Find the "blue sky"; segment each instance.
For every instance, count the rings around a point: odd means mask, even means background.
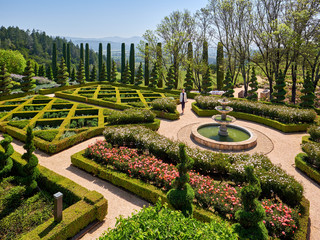
[[[155,29],[162,19],[173,11],[187,9],[193,13],[197,10],[207,5],[208,0],[162,0],[158,1],[152,0],[91,0],[29,0],[0,0],[0,6],[1,10],[0,19],[0,24],[6,27],[11,26],[17,26],[23,29],[36,29],[44,31],[49,35],[56,36],[95,38],[117,36],[123,37],[140,36],[148,29]]]

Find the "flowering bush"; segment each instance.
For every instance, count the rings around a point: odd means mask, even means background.
[[[320,142],[320,126],[318,126],[314,125],[310,127],[307,132],[309,133],[312,140],[316,142]]]
[[[106,121],[113,125],[118,124],[126,124],[145,123],[149,123],[154,121],[155,115],[154,113],[149,110],[143,109],[127,109],[123,111],[115,111],[111,112],[106,115]]]
[[[171,188],[172,181],[178,176],[178,171],[174,165],[166,163],[151,155],[138,154],[138,150],[125,147],[115,148],[105,141],[98,141],[94,144],[89,146],[85,152],[85,156],[103,165],[108,165],[119,171],[127,173],[131,177],[137,178],[152,184],[167,191]],[[241,206],[239,194],[241,187],[240,185],[235,186],[224,182],[217,182],[211,177],[202,175],[194,171],[190,171],[190,184],[194,190],[197,203],[202,207],[212,209],[227,217],[234,219],[234,214]],[[274,235],[282,238],[291,234],[296,229],[292,226],[297,226],[298,223],[297,218],[298,211],[290,208],[284,204],[280,203],[280,205],[274,202],[270,201],[275,207],[284,208],[291,212],[291,217],[284,212],[277,211],[275,216],[272,211],[266,211],[267,217],[266,219],[274,221],[274,225],[267,225],[270,235]],[[281,225],[285,218],[290,222],[290,226]],[[278,234],[284,231],[286,235]],[[274,220],[274,216],[278,217]],[[271,207],[268,205],[268,209]]]
[[[319,170],[320,170],[320,143],[317,143],[309,142],[302,145],[302,149],[308,156],[306,159],[307,162],[313,165]]]
[[[253,101],[237,100],[231,100],[228,105],[233,108],[234,111],[247,113],[265,117],[284,123],[313,123],[316,118],[316,114],[314,110],[294,108],[285,106],[274,105],[270,104],[258,103]],[[215,97],[209,96],[197,96],[195,99],[198,106],[202,109],[215,109],[215,107],[221,105],[218,101],[220,99]]]
[[[164,112],[175,113],[176,109],[176,102],[173,100],[169,98],[158,98],[160,99],[155,99],[151,104],[153,110],[164,111]]]

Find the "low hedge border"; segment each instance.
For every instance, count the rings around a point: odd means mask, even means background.
[[[39,165],[40,176],[38,180],[39,186],[44,188],[49,192],[53,194],[58,191],[62,192],[64,196],[64,201],[68,202],[70,206],[63,210],[63,220],[59,223],[54,223],[54,217],[19,238],[24,240],[31,239],[35,240],[39,239],[54,240],[52,239],[61,240],[71,238],[90,223],[96,220],[102,221],[107,214],[108,204],[107,200],[103,196],[103,195],[95,191],[91,191],[64,177],[44,167]],[[26,163],[26,161],[21,158],[21,154],[15,152],[11,157],[14,163],[14,170],[20,172]]]
[[[170,120],[177,120],[180,118],[180,114],[176,109],[175,113],[169,113],[161,111],[153,110],[151,111],[154,112],[158,118],[162,118]]]
[[[247,120],[259,123],[276,129],[286,133],[291,132],[299,132],[306,131],[310,125],[311,124],[287,124],[281,123],[277,121],[262,117],[251,114],[239,112],[230,112],[229,115],[233,116],[239,119]],[[215,110],[205,110],[201,109],[197,106],[195,102],[193,103],[192,104],[192,109],[198,116],[203,117],[210,117],[214,115],[215,114],[219,114],[219,112]]]
[[[123,188],[152,203],[156,203],[160,197],[162,203],[168,203],[166,196],[162,191],[157,188],[138,179],[132,178],[123,173],[121,173],[107,169],[101,166],[95,162],[83,156],[85,149],[71,156],[71,161],[73,165],[79,168],[100,178],[108,181],[115,185]],[[308,232],[309,224],[309,201],[303,197],[300,203],[302,210],[302,215],[299,220],[300,228],[296,231],[294,239],[297,240],[305,240],[307,236]],[[219,221],[224,219],[217,215],[216,215],[197,206],[194,207],[193,217],[198,220],[205,222],[209,222],[215,219]],[[169,207],[173,208],[172,207],[169,203]]]
[[[318,171],[314,168],[308,163],[303,159],[307,157],[308,157],[306,153],[299,153],[295,158],[295,166],[303,172],[308,176],[319,184],[320,184],[320,172]]]

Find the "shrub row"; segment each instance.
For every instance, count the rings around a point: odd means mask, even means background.
[[[320,142],[320,126],[313,125],[311,126],[310,127],[307,132],[311,135],[310,136],[311,140],[316,142]]]
[[[130,124],[145,123],[149,123],[153,122],[155,118],[155,114],[151,111],[146,109],[127,109],[123,111],[115,111],[111,112],[106,116],[106,120],[109,124],[113,125],[122,124]]]
[[[230,100],[229,106],[233,108],[234,111],[248,113],[269,118],[284,123],[313,123],[316,117],[316,114],[314,110],[293,108],[285,106],[273,105],[265,104],[257,102],[240,100],[235,100]],[[209,96],[198,96],[194,99],[196,99],[197,106],[202,109],[213,110],[217,106],[222,105],[217,101],[222,98],[218,98]]]
[[[253,155],[245,154],[224,154],[201,150],[197,148],[191,148],[187,147],[186,150],[189,156],[194,159],[194,170],[204,174],[218,174],[233,180],[236,182],[241,182],[245,181],[245,174],[244,167],[250,165],[255,167],[255,173],[260,179],[263,192],[263,196],[268,197],[273,192],[279,196],[282,200],[292,206],[296,205],[302,200],[303,188],[293,177],[288,175],[281,168],[274,165],[271,162],[266,156],[258,154]],[[127,145],[131,144],[140,149],[147,149],[157,157],[166,161],[176,163],[178,162],[178,143],[156,133],[142,127],[134,127],[126,126],[124,127],[107,127],[104,132],[105,140],[114,145]]]
[[[320,184],[320,171],[319,171],[312,166],[308,161],[308,155],[305,153],[299,153],[295,158],[295,166],[303,172],[308,176],[315,181]]]
[[[176,102],[173,100],[169,98],[160,98],[155,100],[151,103],[152,109],[153,110],[161,111],[169,113],[175,113],[176,109]]]
[[[302,146],[302,150],[306,153],[308,157],[305,159],[308,163],[312,165],[318,170],[320,170],[320,143],[313,142],[309,141],[311,142],[304,143]]]

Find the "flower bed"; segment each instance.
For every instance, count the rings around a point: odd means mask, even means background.
[[[85,152],[85,156],[94,160],[103,165],[110,165],[115,169],[126,173],[131,177],[135,177],[152,184],[166,191],[171,188],[171,184],[173,180],[179,174],[174,165],[166,163],[152,156],[139,154],[137,150],[124,147],[114,148],[105,141],[97,141],[97,143],[88,147]],[[242,186],[236,186],[226,183],[220,183],[215,181],[211,177],[202,175],[191,170],[190,175],[190,185],[195,189],[195,196],[198,204],[205,208],[210,208],[231,219],[234,215],[241,205],[240,201],[239,192]],[[283,238],[292,236],[298,225],[298,210],[289,208],[288,206],[280,202],[278,203],[274,202],[270,205],[270,200],[263,200],[267,216],[266,221],[271,224],[267,224],[270,235]]]

